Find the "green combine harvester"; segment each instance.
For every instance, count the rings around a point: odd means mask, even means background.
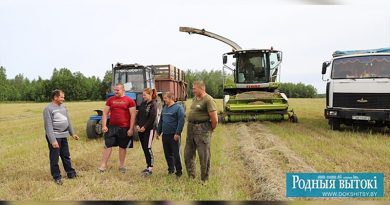
[[[224,94],[223,105],[224,111],[219,115],[220,121],[227,122],[256,121],[276,121],[289,120],[295,123],[299,121],[292,109],[289,109],[287,96],[276,89],[279,87],[280,71],[282,56],[282,52],[272,48],[268,49],[254,49],[244,50],[239,45],[227,38],[205,30],[188,27],[180,27],[180,32],[186,32],[190,34],[198,34],[219,40],[231,46],[234,51],[223,54],[223,66],[224,80],[223,84]]]

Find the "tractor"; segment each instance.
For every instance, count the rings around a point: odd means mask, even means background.
[[[297,115],[289,108],[287,95],[280,93],[277,89],[279,85],[281,63],[282,61],[282,52],[272,48],[268,49],[243,49],[238,44],[231,40],[217,34],[205,30],[188,27],[180,27],[178,31],[193,34],[197,34],[209,37],[224,42],[232,47],[232,51],[227,53],[223,54],[223,71],[224,75],[223,86],[224,95],[223,104],[223,112],[219,114],[219,120],[225,122],[256,121],[274,121],[289,120],[294,123],[298,122]]]
[[[158,110],[156,119],[158,123],[163,104],[162,97],[163,92],[169,91],[174,93],[175,101],[183,105],[187,98],[187,84],[185,80],[185,73],[181,70],[170,64],[164,65],[153,65],[145,66],[137,64],[125,64],[117,63],[116,66],[112,65],[112,87],[118,83],[124,83],[125,95],[133,99],[136,103],[137,107],[141,104],[143,100],[142,96],[144,88],[155,88],[158,94],[157,101]],[[103,110],[94,110],[96,114],[89,117],[86,129],[87,137],[91,139],[101,137],[103,134],[101,130],[102,126],[102,118]],[[114,95],[112,89],[111,92],[106,94],[106,99]],[[137,132],[135,132],[135,140],[138,137]]]

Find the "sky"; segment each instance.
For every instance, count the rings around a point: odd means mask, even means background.
[[[0,66],[6,67],[8,79],[20,73],[31,80],[40,77],[46,79],[50,78],[54,68],[67,68],[74,72],[80,71],[86,76],[94,75],[102,78],[107,70],[111,70],[111,64],[120,63],[136,63],[145,65],[158,64],[172,64],[184,70],[215,70],[222,69],[222,54],[232,50],[229,46],[216,40],[198,35],[190,35],[178,31],[180,26],[202,28],[226,37],[236,42],[243,48],[272,48],[283,51],[283,58],[281,74],[281,82],[289,82],[311,84],[321,93],[325,93],[325,83],[322,79],[321,66],[323,62],[331,59],[331,54],[336,50],[348,50],[390,47],[390,1],[382,0],[269,0],[164,0],[135,1],[115,0],[68,0],[64,1],[46,0],[0,0]]]

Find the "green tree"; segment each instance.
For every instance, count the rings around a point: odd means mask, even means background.
[[[8,100],[9,87],[6,74],[6,69],[2,66],[0,66],[0,101],[4,101]]]
[[[313,98],[317,96],[317,90],[311,85],[306,85],[302,83],[296,83],[298,84],[292,83],[282,83],[279,88],[279,91],[284,93],[290,98]]]
[[[101,99],[105,99],[107,93],[111,92],[112,80],[112,70],[107,70],[101,83],[100,84],[100,93]]]

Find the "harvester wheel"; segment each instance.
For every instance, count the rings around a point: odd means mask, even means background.
[[[224,118],[222,114],[219,114],[218,117],[218,123],[223,123],[224,122]]]
[[[102,136],[101,129],[101,125],[95,120],[89,120],[87,123],[86,132],[87,130],[87,136],[90,140],[91,139],[97,138]],[[99,129],[101,130],[98,130]]]
[[[298,123],[298,118],[296,114],[294,114],[290,116],[290,122],[294,123]]]
[[[340,130],[340,121],[337,119],[329,119],[329,125],[331,130]]]

